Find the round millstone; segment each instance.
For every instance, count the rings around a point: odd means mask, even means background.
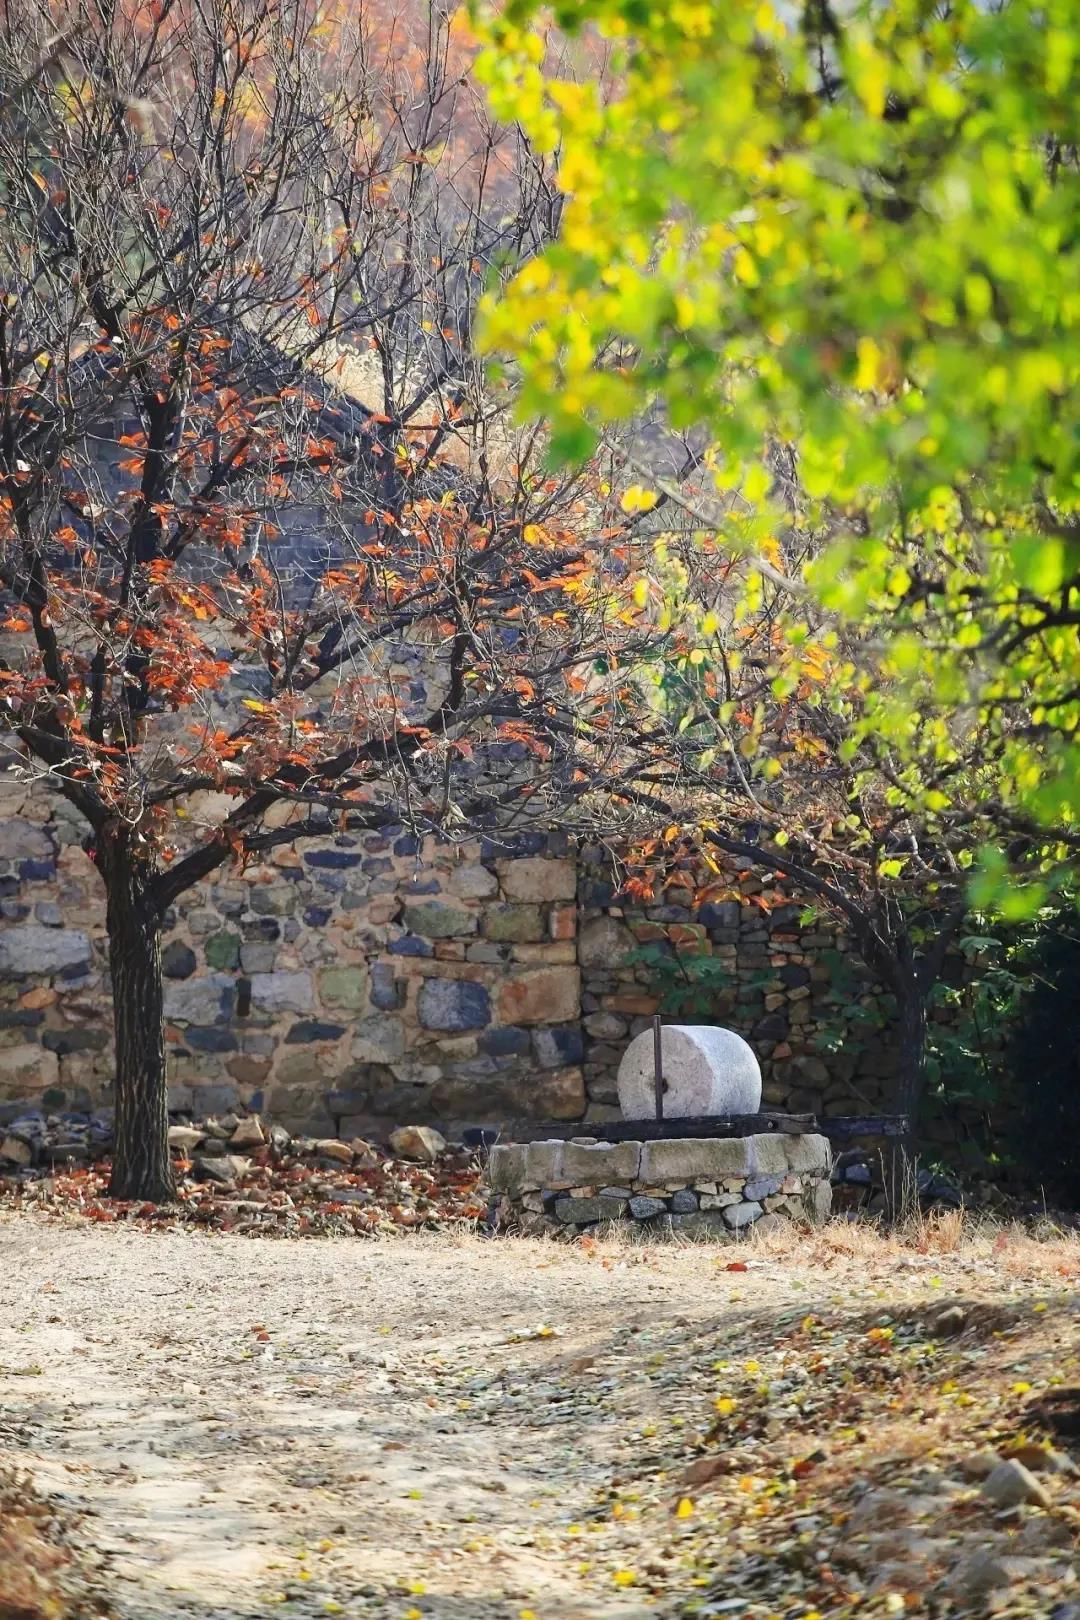
[[[669,1026],[661,1030],[662,1069],[664,1082],[663,1109],[665,1118],[757,1113],[760,1109],[762,1084],[759,1064],[749,1044],[733,1031],[714,1026]],[[625,1119],[656,1118],[654,1079],[654,1043],[651,1029],[633,1039],[620,1062],[617,1080],[619,1104]]]

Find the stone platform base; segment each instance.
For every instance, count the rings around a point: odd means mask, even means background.
[[[664,1231],[732,1238],[754,1227],[767,1230],[786,1219],[820,1222],[831,1212],[831,1147],[825,1136],[773,1134],[741,1137],[608,1142],[582,1137],[569,1140],[496,1145],[490,1152],[487,1174],[490,1221],[497,1229],[570,1234],[614,1222],[657,1233]]]

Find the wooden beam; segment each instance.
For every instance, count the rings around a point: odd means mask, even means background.
[[[811,1114],[795,1115],[767,1112],[753,1115],[708,1116],[605,1122],[583,1121],[576,1125],[561,1121],[532,1126],[512,1126],[498,1133],[507,1140],[520,1142],[587,1137],[602,1141],[649,1140],[712,1137],[732,1137],[759,1134],[823,1134],[835,1143],[862,1137],[897,1137],[906,1134],[907,1122],[904,1116],[852,1116],[819,1118]]]

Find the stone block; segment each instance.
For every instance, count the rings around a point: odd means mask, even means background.
[[[559,966],[523,970],[513,975],[499,988],[499,1022],[520,1025],[546,1024],[568,1022],[578,1016],[580,992],[580,974],[577,967]]]
[[[281,971],[253,974],[251,980],[252,1007],[262,1012],[285,1012],[302,1013],[310,1011],[314,1005],[314,992],[311,974],[306,972]]]
[[[676,1180],[691,1182],[701,1179],[712,1180],[728,1176],[746,1175],[751,1169],[750,1144],[755,1138],[687,1138],[645,1142],[642,1147],[640,1174],[642,1180],[652,1183]]]
[[[314,1019],[305,1019],[292,1024],[285,1037],[285,1045],[305,1045],[320,1042],[336,1041],[346,1033],[346,1025]]]
[[[271,1060],[267,1057],[258,1057],[247,1054],[239,1054],[229,1060],[226,1066],[229,1073],[238,1084],[249,1086],[261,1085],[271,1070]]]
[[[64,929],[38,924],[25,924],[5,929],[0,935],[0,974],[11,975],[60,973],[90,963],[91,945],[89,935],[80,930]]]
[[[629,1199],[629,1211],[634,1218],[641,1220],[650,1219],[666,1213],[666,1204],[662,1199],[644,1194],[636,1194]]]
[[[748,1180],[745,1185],[744,1195],[747,1200],[761,1201],[779,1192],[783,1184],[782,1176],[776,1175],[768,1177],[755,1177]]]
[[[562,1166],[563,1142],[559,1140],[525,1144],[524,1150],[524,1178],[527,1183],[551,1188],[563,1180]]]
[[[486,1169],[485,1181],[492,1191],[515,1193],[520,1189],[523,1183],[533,1179],[528,1175],[526,1167],[526,1148],[517,1144],[496,1144],[490,1151]]]
[[[183,1045],[191,1051],[202,1053],[226,1053],[235,1052],[238,1048],[238,1042],[232,1030],[224,1024],[205,1026],[190,1024],[183,1031]]]
[[[392,1063],[403,1057],[405,1050],[405,1039],[404,1030],[400,1020],[383,1014],[363,1019],[354,1029],[351,1051],[352,1061],[366,1063]]]
[[[370,968],[370,997],[372,1005],[383,1011],[399,1009],[405,1002],[405,988],[403,982],[396,977],[390,964],[375,962]],[[322,979],[320,975],[320,994],[322,991]]]
[[[525,1055],[530,1049],[530,1033],[526,1030],[513,1027],[488,1029],[479,1039],[479,1050],[486,1055],[497,1057]],[[556,1063],[566,1059],[557,1059]]]
[[[618,1040],[626,1036],[628,1025],[626,1019],[617,1014],[601,1011],[588,1014],[583,1020],[583,1026],[587,1033],[595,1039],[604,1040]]]
[[[570,941],[575,938],[577,930],[577,909],[571,905],[554,905],[550,911],[548,921],[549,937],[554,941]]]
[[[832,1190],[831,1183],[827,1178],[816,1182],[806,1192],[803,1199],[803,1207],[809,1219],[815,1224],[821,1224],[829,1219],[832,1209]]]
[[[529,1112],[536,1118],[558,1120],[579,1120],[585,1112],[587,1102],[583,1070],[579,1067],[568,1067],[563,1069],[550,1071],[528,1083]]]
[[[25,1094],[43,1091],[58,1084],[60,1076],[58,1059],[56,1055],[35,1044],[26,1043],[0,1050],[0,1097],[17,1098]]]
[[[551,1028],[539,1028],[533,1031],[532,1044],[538,1064],[545,1069],[581,1063],[584,1052],[584,1044],[580,1028],[576,1024]]]
[[[53,845],[44,828],[18,816],[5,816],[0,821],[0,860],[36,860],[49,859],[53,854]]]
[[[438,939],[462,936],[476,933],[478,919],[475,913],[439,900],[429,900],[406,904],[403,911],[404,925],[410,933],[428,939]]]
[[[606,969],[621,966],[637,947],[637,941],[627,925],[615,918],[605,916],[591,920],[581,928],[578,938],[578,959],[581,966],[587,969]]]
[[[367,998],[368,977],[366,967],[342,965],[321,969],[317,977],[319,997],[325,1006],[357,1011],[364,1006]]]
[[[194,974],[197,964],[195,953],[188,945],[181,941],[171,941],[162,951],[161,956],[163,976],[168,979],[185,980]]]
[[[780,1133],[762,1133],[746,1139],[752,1144],[750,1165],[752,1174],[759,1177],[777,1176],[781,1178],[788,1173],[788,1159],[787,1142],[799,1139]]]
[[[461,898],[484,899],[497,895],[499,886],[496,875],[485,866],[478,864],[467,864],[456,867],[449,875],[447,885],[451,893]]]
[[[577,890],[577,874],[574,862],[541,857],[529,857],[497,861],[497,868],[504,896],[509,900],[544,902],[574,900]]]
[[[670,1202],[672,1213],[683,1214],[698,1210],[698,1198],[694,1191],[687,1189],[680,1189],[674,1192]]]
[[[722,1217],[727,1226],[734,1230],[740,1230],[751,1225],[761,1217],[764,1212],[762,1204],[756,1201],[745,1201],[732,1205],[722,1211]]]
[[[597,1185],[609,1182],[634,1181],[638,1178],[641,1147],[636,1142],[609,1143],[599,1142],[593,1145],[579,1145],[573,1142],[564,1144],[562,1159],[562,1178],[572,1182]]]
[[[826,1136],[814,1134],[784,1137],[787,1167],[793,1172],[806,1173],[818,1173],[826,1176],[830,1173],[832,1163],[831,1144]]]
[[[458,1032],[483,1028],[490,1022],[491,1012],[490,999],[486,986],[467,980],[440,978],[428,978],[422,983],[417,1002],[417,1015],[420,1023],[425,1029],[447,1032]]]
[[[554,1212],[557,1219],[564,1224],[581,1225],[623,1218],[627,1209],[627,1200],[596,1195],[589,1197],[561,1197],[555,1201]]]
[[[214,933],[205,939],[204,954],[207,964],[212,968],[219,970],[227,970],[236,969],[239,965],[241,939],[238,934],[225,930]]]
[[[513,962],[525,965],[556,965],[575,966],[577,959],[574,941],[555,942],[545,941],[540,943],[516,943],[511,946],[511,955]]]
[[[164,989],[164,1017],[171,1022],[188,1023],[204,1026],[225,1022],[232,1014],[235,992],[235,983],[231,977],[221,974],[212,974],[167,984]]]
[[[544,937],[544,927],[540,905],[530,904],[501,904],[487,907],[483,913],[481,931],[487,939],[499,942],[523,943],[541,941]]]

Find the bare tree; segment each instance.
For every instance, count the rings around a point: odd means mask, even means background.
[[[620,651],[632,634],[621,568],[607,568],[617,535],[580,537],[596,510],[593,473],[554,479],[541,470],[536,432],[515,433],[471,352],[472,320],[479,291],[551,233],[557,208],[550,162],[482,116],[447,14],[414,32],[363,14],[332,32],[299,0],[204,0],[119,11],[101,0],[84,0],[58,48],[47,0],[15,0],[0,23],[0,583],[7,606],[0,656],[0,707],[19,771],[44,777],[82,813],[104,885],[117,1040],[115,1195],[158,1200],[170,1197],[159,936],[170,902],[221,866],[302,836],[399,823],[444,832],[548,814],[579,793],[600,756],[589,716],[610,712]],[[229,795],[229,809],[186,844],[176,814],[207,792]]]

